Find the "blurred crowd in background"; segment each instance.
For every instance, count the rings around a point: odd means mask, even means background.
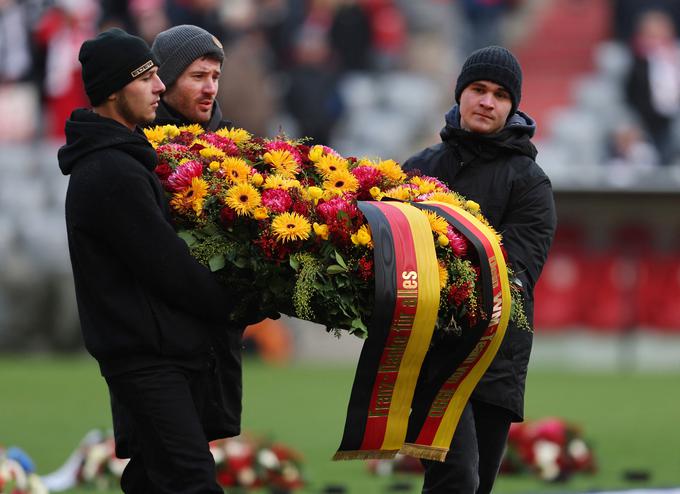
[[[664,194],[676,203],[680,184],[680,0],[341,0],[10,0],[0,0],[0,297],[0,348],[79,348],[80,340],[63,219],[63,202],[67,181],[57,169],[56,150],[63,142],[63,123],[74,108],[88,105],[83,88],[77,54],[83,41],[110,27],[118,26],[151,42],[159,32],[178,24],[197,24],[217,36],[224,44],[226,56],[218,99],[225,117],[256,135],[272,136],[283,130],[290,137],[307,136],[346,155],[392,158],[400,162],[422,147],[437,142],[445,111],[451,106],[457,72],[466,56],[477,48],[491,44],[505,45],[517,54],[524,69],[524,89],[520,108],[538,120],[538,162],[552,177],[556,192],[582,189],[612,191],[641,190]],[[562,228],[555,262],[546,266],[548,280],[536,296],[553,301],[554,309],[537,311],[537,326],[568,327],[587,325],[623,328],[661,325],[657,320],[637,318],[595,322],[581,306],[559,320],[569,279],[578,286],[579,304],[593,305],[591,300],[582,300],[585,286],[575,273],[588,273],[595,284],[606,275],[606,266],[581,265],[579,255],[589,258],[587,233],[577,229]],[[673,282],[680,286],[680,263],[650,267],[666,276],[678,269]],[[640,256],[633,256],[634,279],[643,280],[646,272]],[[629,307],[638,282],[617,300],[620,307]],[[680,315],[671,313],[662,324],[680,330]],[[677,239],[663,244],[665,254],[680,250]],[[652,253],[656,231],[646,237]],[[611,248],[609,262],[616,262],[616,248]],[[612,232],[609,245],[621,247]]]

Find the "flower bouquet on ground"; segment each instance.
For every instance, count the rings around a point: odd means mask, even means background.
[[[224,281],[239,288],[244,300],[232,316],[237,321],[255,306],[265,313],[279,312],[325,325],[329,329],[346,331],[365,337],[374,304],[374,278],[373,233],[357,201],[437,201],[463,208],[486,224],[477,204],[462,197],[433,177],[407,175],[394,160],[373,160],[343,156],[327,146],[313,146],[281,136],[271,139],[256,138],[243,129],[221,129],[213,133],[205,132],[197,125],[183,127],[161,126],[144,130],[160,158],[156,171],[168,194],[172,215],[180,235],[187,241],[194,256],[217,273],[228,273]],[[436,246],[440,295],[438,328],[459,328],[461,324],[474,324],[482,314],[479,299],[479,266],[467,239],[435,212],[425,211]]]
[[[48,491],[37,474],[32,460],[22,449],[15,447],[3,448],[0,444],[0,494],[48,494]]]
[[[545,418],[545,419],[512,424],[509,435],[505,454],[500,472],[510,474],[533,473],[543,480],[551,482],[567,481],[575,473],[593,473],[597,470],[594,454],[590,445],[583,437],[581,428],[562,419],[556,418]]]

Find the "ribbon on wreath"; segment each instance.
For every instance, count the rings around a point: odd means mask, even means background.
[[[350,397],[343,438],[333,460],[380,458],[390,458],[400,453],[416,457],[443,461],[464,407],[472,391],[492,361],[504,336],[509,318],[511,300],[505,262],[494,233],[472,215],[460,208],[447,204],[434,202],[414,203],[359,201],[359,207],[366,217],[373,233],[375,276],[375,306],[369,333],[361,352]],[[433,238],[427,218],[418,209],[430,209],[444,218],[471,242],[479,256],[483,311],[488,317],[473,328],[466,329],[453,354],[446,357],[444,365],[421,376],[421,369],[431,342],[439,305],[439,277]]]

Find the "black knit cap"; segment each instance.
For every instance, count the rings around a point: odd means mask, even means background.
[[[112,28],[83,43],[79,53],[79,60],[82,66],[82,76],[86,92],[93,106],[97,106],[105,101],[108,96],[121,89],[138,77],[154,67],[158,65],[147,43],[141,38],[129,34],[118,28]]]
[[[506,48],[498,46],[490,46],[474,51],[464,63],[457,81],[455,92],[455,101],[460,103],[461,94],[466,87],[475,81],[484,80],[494,82],[504,87],[510,95],[512,102],[511,116],[516,111],[521,99],[522,71],[519,63],[515,56]]]

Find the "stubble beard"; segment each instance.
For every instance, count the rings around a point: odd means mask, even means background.
[[[156,114],[154,110],[153,115],[149,116],[139,114],[134,111],[131,104],[128,101],[124,94],[121,93],[119,98],[116,100],[117,110],[120,115],[128,122],[134,123],[139,126],[144,126],[152,123],[155,119]]]

